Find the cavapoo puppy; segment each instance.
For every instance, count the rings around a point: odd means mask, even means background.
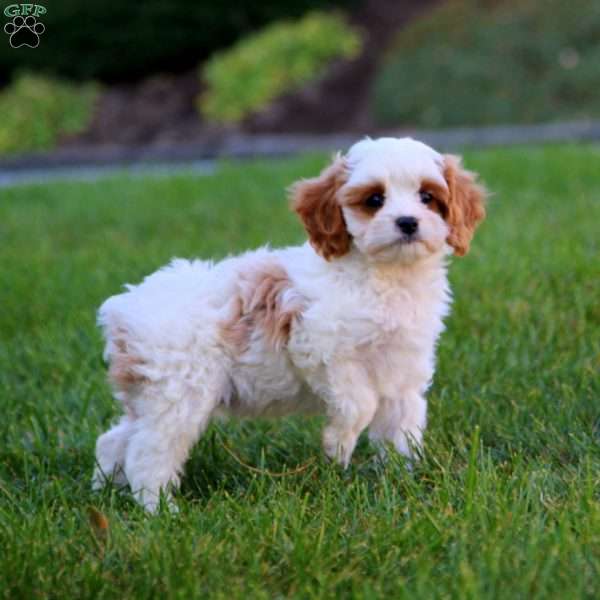
[[[94,487],[99,487],[111,476],[118,484],[129,484],[137,500],[150,511],[157,509],[161,492],[177,485],[188,453],[214,416],[281,416],[296,412],[328,415],[322,441],[326,455],[347,467],[360,434],[367,428],[372,441],[391,443],[400,454],[410,457],[412,448],[420,446],[426,423],[426,392],[434,373],[435,349],[450,302],[446,263],[448,254],[465,255],[477,224],[484,218],[484,191],[456,156],[442,155],[412,138],[363,139],[333,161],[318,177],[299,181],[291,187],[291,202],[310,238],[303,246],[278,249],[262,248],[217,262],[177,259],[124,292],[108,299],[98,312],[105,339],[110,383],[125,412],[116,425],[97,439]]]

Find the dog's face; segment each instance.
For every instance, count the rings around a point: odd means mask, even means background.
[[[457,255],[465,255],[476,226],[484,217],[484,190],[475,181],[475,176],[462,169],[459,157],[441,155],[422,143],[409,139],[382,138],[377,140],[368,139],[355,144],[345,156],[337,156],[319,177],[299,182],[292,187],[293,207],[303,221],[311,242],[317,251],[328,260],[346,254],[353,245],[370,260],[387,262],[394,261],[411,262],[443,250],[447,243]]]

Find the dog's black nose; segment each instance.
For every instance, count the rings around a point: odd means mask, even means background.
[[[418,220],[414,217],[406,216],[404,217],[400,217],[396,220],[396,224],[403,233],[407,235],[412,235],[417,231],[418,227]]]

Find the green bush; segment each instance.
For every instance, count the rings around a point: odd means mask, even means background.
[[[40,46],[34,50],[28,48],[12,49],[4,33],[0,45],[0,80],[7,81],[15,69],[40,70],[77,80],[126,81],[157,72],[179,72],[193,68],[217,49],[226,48],[242,36],[270,22],[287,17],[295,18],[310,10],[352,6],[358,0],[236,0],[232,2],[221,2],[178,0],[148,0],[133,2],[121,0],[62,0],[41,2],[48,10],[41,20],[47,28],[41,37]],[[0,31],[6,20],[0,12]],[[7,1],[0,10],[11,3]]]
[[[399,34],[376,79],[372,97],[375,116],[380,125],[456,126],[465,124],[524,123],[600,116],[600,3],[596,0],[548,0],[541,2],[534,0],[452,0],[424,16]]]
[[[199,100],[199,108],[206,118],[219,122],[237,122],[254,112],[265,107],[279,95],[293,90],[321,75],[330,61],[336,58],[351,58],[360,51],[361,43],[360,35],[348,26],[339,15],[314,12],[296,21],[278,22],[242,40],[230,49],[216,55],[203,66],[202,75],[208,87],[206,91]]]
[[[0,92],[0,154],[8,154],[28,151],[45,150],[53,147],[61,136],[76,133],[85,129],[91,118],[98,88],[95,84],[76,85],[44,77],[24,73],[18,76],[12,84]]]

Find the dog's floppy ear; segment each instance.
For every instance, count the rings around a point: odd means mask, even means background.
[[[450,228],[450,232],[447,240],[448,244],[454,248],[454,253],[459,256],[463,256],[468,252],[471,240],[477,226],[485,217],[485,209],[484,205],[486,194],[485,188],[477,182],[477,175],[465,170],[462,166],[460,157],[452,155],[444,155],[444,176],[449,189],[449,196],[446,207],[447,211],[446,220]]]
[[[344,255],[349,251],[351,244],[351,237],[347,230],[342,211],[337,196],[337,192],[347,179],[347,169],[343,157],[339,154],[334,157],[332,164],[325,168],[318,177],[297,182],[291,186],[289,190],[292,208],[299,216],[303,223],[313,247],[327,260]]]

